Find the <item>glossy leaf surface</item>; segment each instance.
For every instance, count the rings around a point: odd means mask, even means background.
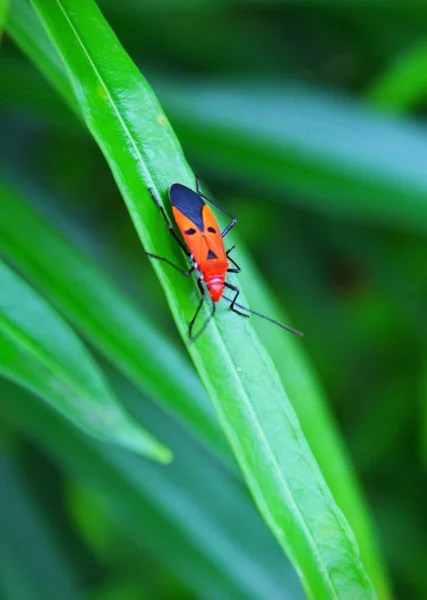
[[[260,344],[250,324],[222,311],[217,321],[190,351],[258,505],[266,520],[290,557],[301,577],[309,597],[324,598],[347,597],[350,593],[355,598],[371,598],[374,593],[360,563],[352,534],[326,486],[306,442],[272,363]],[[194,186],[194,178],[185,162],[179,145],[151,90],[126,55],[92,2],[46,2],[38,0],[33,3],[57,50],[64,61],[86,122],[105,155],[125,199],[138,232],[146,249],[182,262],[147,191],[147,185],[160,197],[164,197],[168,187],[175,181]],[[155,265],[179,329],[185,339],[188,320],[196,304],[188,298],[192,284]]]
[[[99,438],[116,443],[160,461],[168,461],[171,457],[169,451],[156,442],[154,438],[134,423],[117,402],[105,382],[101,373],[87,351],[70,328],[42,298],[1,261],[0,264],[0,373],[34,392],[52,405],[80,427]]]

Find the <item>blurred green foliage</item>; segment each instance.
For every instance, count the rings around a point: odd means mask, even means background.
[[[269,283],[272,295],[305,333],[304,344],[327,395],[367,499],[396,597],[417,600],[427,597],[427,485],[425,471],[427,456],[427,327],[424,316],[427,298],[427,154],[425,40],[427,10],[422,2],[331,0],[282,1],[230,0],[150,2],[104,0],[99,3],[121,42],[155,89],[195,170],[238,219],[241,236]],[[8,599],[83,598],[125,600],[152,598],[245,598],[297,600],[303,597],[298,581],[229,466],[207,453],[175,419],[165,414],[108,368],[105,375],[130,412],[174,451],[175,463],[167,470],[88,438],[19,388],[0,382],[0,426],[0,598]],[[189,387],[193,381],[160,288],[144,256],[109,171],[97,147],[66,106],[5,33],[0,54],[0,176],[81,249],[92,256],[154,324],[160,335],[167,334],[183,357],[178,372]]]

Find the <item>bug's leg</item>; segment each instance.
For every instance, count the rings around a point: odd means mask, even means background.
[[[244,317],[249,318],[250,315],[242,312],[236,309],[235,305],[238,297],[240,293],[240,290],[235,286],[226,282],[225,281],[224,285],[231,290],[236,292],[234,297],[230,302],[230,309],[237,314]]]
[[[196,182],[196,188],[197,192],[201,197],[202,195],[200,183],[200,180],[198,176],[197,175],[195,176]]]
[[[225,286],[230,289],[236,292],[236,293],[233,299],[228,298],[224,296],[222,297],[230,303],[230,309],[241,316],[248,317],[252,314],[257,316],[274,324],[292,333],[301,337],[303,333],[276,320],[266,316],[253,310],[236,303],[237,298],[240,292],[238,288],[226,282],[225,281]],[[246,311],[250,314],[243,313],[237,310],[236,311],[236,306]]]
[[[145,254],[152,258],[163,261],[171,266],[180,273],[185,276],[189,276],[193,273],[195,269],[195,268],[194,264],[189,270],[186,270],[182,269],[164,257],[162,257],[158,255],[147,252],[145,252]]]
[[[200,302],[192,319],[189,325],[189,334],[190,344],[197,340],[207,327],[212,318],[214,317],[216,309],[215,302],[212,301],[212,310],[210,314],[200,330],[193,336],[193,329],[199,313],[206,299],[207,292],[203,286],[201,277],[197,278],[197,283],[201,293],[201,298]]]
[[[241,268],[239,266],[229,255],[229,254],[235,247],[235,245],[233,245],[226,253],[228,259],[231,261],[235,268],[230,268],[226,271],[228,272],[237,274],[241,272]]]
[[[233,216],[225,209],[211,199],[205,196],[201,191],[200,182],[196,175],[196,187],[198,195],[205,199],[227,215],[232,221],[224,230],[221,234],[222,237],[225,237],[229,232],[237,223],[237,219]]]
[[[159,209],[165,221],[170,232],[187,256],[191,254],[188,249],[178,235],[170,221],[160,201],[152,188],[147,188],[153,200]]]
[[[206,291],[203,287],[201,277],[197,278],[197,283],[201,293],[201,299],[193,317],[189,325],[189,335],[190,343],[194,342],[200,334],[200,332],[195,336],[193,336],[193,328],[198,315],[201,309],[206,298]]]

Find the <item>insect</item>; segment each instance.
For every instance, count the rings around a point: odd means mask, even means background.
[[[236,302],[240,292],[239,288],[226,281],[227,273],[240,273],[241,269],[229,255],[235,246],[226,251],[224,244],[224,238],[236,224],[237,220],[225,209],[207,197],[201,192],[199,181],[196,177],[196,186],[197,192],[179,183],[174,183],[169,190],[169,196],[172,206],[173,216],[184,241],[182,241],[153,190],[149,187],[149,192],[160,211],[171,233],[189,259],[191,266],[188,270],[181,269],[166,258],[147,252],[150,257],[167,263],[183,275],[188,276],[197,271],[197,284],[201,293],[201,299],[194,315],[189,325],[189,338],[192,343],[202,334],[215,314],[216,304],[222,297],[230,303],[230,309],[242,317],[248,317],[252,314],[267,320],[292,333],[302,336],[301,332],[257,312],[244,307]],[[193,330],[199,313],[208,296],[212,302],[211,313],[199,331],[194,335]],[[222,232],[212,211],[205,200],[212,204],[228,216],[232,220]],[[224,295],[224,288],[230,289],[235,295],[231,300]]]

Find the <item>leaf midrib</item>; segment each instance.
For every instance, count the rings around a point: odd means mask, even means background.
[[[42,364],[68,387],[70,391],[83,400],[91,402],[92,398],[79,383],[76,379],[70,378],[67,371],[63,368],[61,364],[51,359],[42,346],[36,342],[29,336],[25,334],[23,330],[18,328],[9,320],[0,313],[0,330],[3,329],[9,337],[22,347],[33,356],[37,358]],[[104,391],[102,395],[107,396]]]
[[[217,327],[215,327],[218,337],[224,350],[223,354],[237,376],[235,377],[242,392],[241,396],[244,401],[250,416],[259,434],[260,438],[277,476],[283,491],[289,499],[292,506],[315,556],[327,583],[334,597],[339,600],[336,589],[321,558],[317,545],[304,518],[284,477],[277,459],[266,438],[259,420],[255,407],[251,401],[244,384],[238,374],[237,368],[232,359],[223,337]],[[282,529],[276,525],[276,519],[264,502],[268,512],[272,518],[277,537],[281,538],[283,534]],[[249,470],[246,475],[251,477],[253,485],[259,489],[256,479],[252,477],[252,475]],[[250,334],[254,342],[254,349],[257,345],[252,328],[250,327]],[[263,361],[268,372],[268,366],[265,362],[265,358],[261,353],[260,357]],[[235,441],[243,454],[238,438],[235,436]],[[288,422],[286,412],[284,415]]]
[[[236,368],[232,360],[224,340],[216,324],[215,329],[216,337],[220,340],[227,362],[232,366],[231,370],[234,374],[250,417],[255,425],[267,455],[270,459],[284,493],[290,499],[290,503],[294,508],[295,512],[319,565],[328,586],[334,597],[338,600],[338,596],[335,587],[321,558],[319,551],[301,512],[284,478],[274,453],[267,442],[258,418],[255,408],[252,404],[245,387],[241,381]],[[76,38],[96,76],[99,80],[123,130],[131,145],[146,177],[152,187],[158,190],[145,164],[136,142],[121,115],[104,81],[79,35],[67,14],[60,0],[55,0],[58,6]],[[236,445],[239,446],[242,456],[245,454],[242,451],[241,446],[237,438],[235,438]],[[252,474],[249,472],[253,484],[258,488],[256,481],[252,478]],[[267,510],[275,524],[275,519],[270,510]],[[250,332],[252,339],[254,334],[250,327]],[[257,344],[254,344],[254,348],[257,348]],[[230,428],[229,433],[232,433]]]
[[[146,166],[136,143],[120,113],[110,93],[108,88],[91,57],[68,15],[60,1],[61,0],[56,0],[58,6],[65,18],[77,40],[89,63],[103,87],[106,95],[117,117],[119,122],[128,138],[137,156],[146,177],[150,182],[150,186],[155,188],[158,193],[158,189],[153,180]]]

